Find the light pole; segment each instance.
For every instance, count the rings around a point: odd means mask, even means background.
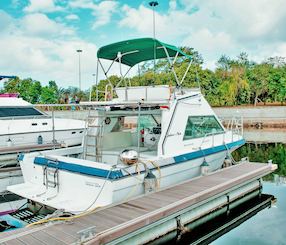
[[[150,4],[149,5],[152,7],[153,11],[153,37],[155,40],[155,8],[158,4],[158,2],[156,1],[152,1],[148,3]]]
[[[79,49],[77,50],[76,50],[78,54],[79,62],[79,89],[81,92],[81,63],[80,54],[81,54],[83,50]]]
[[[153,30],[154,46],[154,51],[153,49],[154,55],[154,80],[155,80],[156,64],[156,48],[155,33],[155,8],[158,4],[158,2],[156,1],[152,1],[148,3],[150,4],[149,5],[152,7],[153,11]]]

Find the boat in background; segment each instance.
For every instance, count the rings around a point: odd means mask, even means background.
[[[242,124],[232,123],[228,129],[223,126],[199,89],[184,89],[182,84],[191,65],[191,57],[176,47],[151,38],[141,38],[107,45],[99,49],[97,55],[99,65],[103,68],[100,59],[106,59],[116,63],[127,65],[131,68],[141,62],[153,59],[155,46],[156,58],[166,58],[172,72],[174,72],[175,88],[167,85],[136,87],[128,86],[120,87],[125,75],[114,88],[110,81],[105,90],[105,101],[87,102],[82,104],[89,108],[88,125],[81,154],[81,158],[69,157],[70,151],[63,149],[47,151],[43,153],[37,152],[21,155],[20,161],[25,183],[9,186],[8,190],[29,200],[25,209],[34,210],[35,216],[41,212],[51,213],[57,210],[57,216],[67,212],[73,214],[80,214],[94,210],[99,207],[125,201],[129,199],[175,185],[200,175],[204,175],[222,168],[225,161],[231,159],[231,153],[245,143],[242,134]],[[180,82],[173,67],[178,58],[183,58],[190,62]],[[132,127],[129,123],[131,120],[136,122]],[[18,210],[14,216],[20,217]],[[21,219],[28,223],[33,223],[26,219]],[[46,221],[39,217],[40,223]]]
[[[19,93],[5,93],[0,95],[0,193],[2,197],[6,196],[8,198],[10,194],[6,191],[7,185],[23,183],[23,179],[21,171],[19,167],[18,158],[19,153],[24,152],[31,152],[39,150],[76,146],[82,144],[82,142],[85,130],[85,122],[80,120],[75,120],[58,118],[54,118],[41,111],[31,104],[19,97]],[[12,204],[13,208],[17,208],[20,202],[16,202],[9,201],[9,208]],[[4,202],[1,202],[0,208],[0,212],[6,211]],[[4,76],[0,75],[0,80],[10,78],[16,78],[13,76]]]
[[[54,118],[35,108],[35,106],[22,99],[8,94],[0,95],[0,153],[8,151],[11,147],[26,146],[31,146],[41,144],[53,144],[54,142],[69,146],[77,145],[81,144],[84,133],[85,126],[85,122],[80,120],[75,120],[58,118]]]

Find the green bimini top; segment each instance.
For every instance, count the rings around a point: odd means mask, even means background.
[[[143,61],[146,61],[154,59],[154,44],[156,48],[156,59],[167,58],[167,55],[164,49],[164,47],[167,49],[169,57],[175,57],[178,51],[178,56],[185,56],[190,59],[190,56],[186,54],[181,50],[175,46],[164,43],[156,39],[150,38],[141,38],[137,39],[133,39],[119,42],[104,46],[99,49],[97,53],[97,57],[110,60],[114,60],[118,57],[118,53],[121,53],[122,57],[121,58],[121,63],[132,67],[133,66]],[[119,61],[118,59],[115,61]]]

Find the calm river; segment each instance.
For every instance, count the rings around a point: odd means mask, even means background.
[[[213,245],[224,245],[228,244],[235,245],[279,245],[286,244],[286,184],[285,178],[282,177],[280,182],[276,182],[264,181],[263,186],[263,192],[265,193],[274,195],[277,199],[277,203],[270,208],[263,210],[237,227],[211,243]],[[237,158],[249,153],[251,161],[266,161],[272,158],[274,163],[279,163],[279,171],[277,172],[281,177],[286,175],[286,130],[254,130],[245,132],[245,138],[249,141],[254,142],[258,142],[258,144],[247,144],[235,154]],[[271,143],[265,145],[265,142],[270,139]],[[275,179],[277,180],[278,174]]]
[[[262,210],[258,214],[254,216],[237,227],[211,243],[213,245],[269,245],[279,245],[286,244],[286,184],[281,184],[277,185],[274,183],[264,182],[263,187],[263,192],[265,193],[274,195],[277,199],[277,203],[271,208]]]

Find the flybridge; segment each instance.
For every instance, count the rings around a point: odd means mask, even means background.
[[[96,84],[98,84],[98,71],[100,66],[108,81],[108,83],[104,91],[96,91],[97,99],[98,101],[98,93],[103,92],[105,95],[105,100],[111,100],[115,91],[120,100],[131,101],[130,97],[137,98],[137,100],[142,100],[142,96],[148,99],[147,92],[140,88],[136,89],[136,94],[127,90],[131,88],[135,88],[128,84],[125,78],[131,69],[133,67],[141,62],[159,59],[167,59],[169,68],[173,73],[177,87],[181,87],[182,84],[189,70],[192,63],[192,57],[175,46],[164,43],[156,39],[150,38],[141,38],[137,39],[126,40],[101,47],[97,53],[98,60],[97,65],[97,73]],[[179,79],[174,69],[174,65],[179,57],[183,57],[187,60],[189,60],[189,64],[182,78]],[[108,74],[115,63],[119,63],[119,69],[121,77],[120,81],[116,84],[115,89],[108,76]],[[164,99],[168,99],[169,97],[168,93],[162,91],[170,88],[161,87],[158,91],[153,91],[152,87],[149,92],[155,92],[159,97],[160,91],[164,93]],[[113,62],[106,68],[102,65],[101,59],[109,60]],[[122,68],[122,64],[129,66],[127,72],[123,75]],[[121,86],[122,82],[125,82],[124,87]],[[90,101],[91,99],[91,93],[90,95]]]

